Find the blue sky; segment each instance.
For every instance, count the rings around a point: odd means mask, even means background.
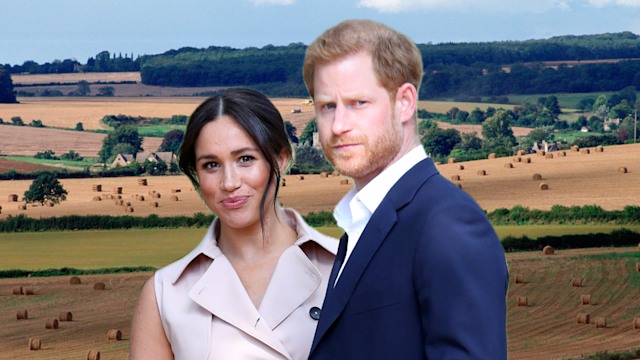
[[[28,59],[41,63],[70,58],[83,62],[105,49],[111,53],[133,55],[156,54],[186,46],[202,48],[213,45],[243,48],[251,46],[284,45],[295,42],[309,43],[324,30],[342,20],[350,18],[367,18],[383,22],[410,36],[416,43],[469,42],[539,39],[560,35],[577,35],[629,31],[640,34],[640,0],[179,0],[3,0],[0,6],[0,64],[21,64]]]

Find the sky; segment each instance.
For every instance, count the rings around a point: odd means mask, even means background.
[[[82,63],[104,50],[125,56],[153,55],[184,47],[230,46],[235,48],[258,47],[296,43],[308,44],[326,29],[345,19],[370,19],[384,23],[407,35],[417,43],[472,42],[543,39],[555,36],[596,34],[629,31],[640,35],[640,0],[98,0],[3,0],[0,4],[0,64],[20,65],[29,59],[41,64],[56,60],[75,59]]]

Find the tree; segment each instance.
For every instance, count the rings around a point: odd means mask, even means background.
[[[59,181],[55,173],[49,172],[41,172],[34,180],[27,191],[24,193],[23,200],[27,203],[34,203],[39,202],[42,206],[47,202],[52,202],[57,204],[65,200],[68,193],[63,187]]]
[[[18,126],[24,126],[24,123],[20,116],[15,116],[11,118],[13,125]]]
[[[12,80],[10,74],[9,70],[4,67],[5,66],[0,65],[0,103],[17,103]]]
[[[90,87],[88,82],[84,80],[80,80],[77,84],[77,88],[76,92],[78,96],[87,96],[91,91]]]
[[[184,136],[184,131],[179,129],[175,129],[168,132],[164,134],[163,140],[159,148],[159,151],[166,152],[170,152],[177,153],[182,143]]]
[[[98,154],[102,162],[108,162],[112,157],[118,153],[124,152],[134,154],[134,155],[143,150],[142,145],[143,138],[139,134],[135,126],[127,125],[123,125],[118,127],[107,135],[104,139],[102,148]],[[131,146],[129,147],[124,147],[124,143]],[[117,144],[123,144],[120,146],[116,148]]]
[[[460,133],[454,129],[440,129],[437,125],[437,123],[433,123],[424,133],[421,138],[421,142],[426,152],[435,158],[438,157],[447,157],[450,153],[461,140]]]
[[[74,130],[79,131],[84,131],[83,124],[82,122],[78,122],[75,127]]]
[[[292,169],[293,172],[306,173],[318,173],[322,171],[329,171],[333,169],[330,163],[329,163],[321,149],[312,146],[307,143],[300,143],[294,146],[294,165]]]
[[[555,117],[557,117],[561,112],[557,97],[553,95],[547,97],[544,103],[544,107]]]
[[[111,97],[115,96],[115,91],[114,87],[110,86],[106,86],[104,87],[100,87],[98,90],[98,96]]]
[[[298,142],[301,144],[307,143],[309,146],[313,145],[313,133],[318,131],[317,122],[316,118],[312,118],[307,124],[302,132]]]
[[[284,122],[286,132],[289,138],[292,143],[297,144],[298,142],[298,138],[296,135],[297,129],[291,122],[287,121]]]
[[[511,117],[505,110],[499,108],[492,117],[488,118],[482,125],[482,134],[484,139],[483,143],[484,149],[488,152],[503,148],[508,149],[512,147],[516,144],[516,140],[510,125]]]
[[[82,161],[83,159],[83,157],[79,154],[73,150],[68,151],[70,152],[61,155],[60,158],[60,159],[64,160],[75,161]]]

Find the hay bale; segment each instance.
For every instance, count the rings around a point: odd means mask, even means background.
[[[505,163],[504,166],[505,168],[510,169],[514,167],[512,163]]]
[[[542,175],[538,173],[534,173],[532,176],[532,180],[535,181],[543,180],[542,179]]]
[[[115,194],[122,194],[123,188],[121,187],[114,187],[112,192]]]
[[[319,173],[321,174],[319,174],[321,178],[327,178],[328,176],[327,172],[323,172],[325,171],[321,172]]]
[[[94,196],[92,199],[92,201],[102,201],[102,197],[100,196]]]
[[[556,250],[552,247],[553,246],[547,245],[543,248],[543,254],[546,255],[554,255],[555,251]]]
[[[582,287],[583,285],[583,279],[579,277],[573,277],[572,280],[572,286],[575,287]]]
[[[331,176],[338,176],[340,175],[338,171],[334,170],[331,174]]]
[[[456,163],[456,159],[454,158],[448,158],[447,162],[450,164]]]
[[[145,197],[143,195],[139,195],[135,198],[139,201],[145,201]]]
[[[299,175],[298,178],[300,180],[304,180],[304,176],[303,175]]]
[[[341,179],[340,181],[340,185],[348,185],[349,183],[348,179]]]
[[[541,183],[539,186],[540,190],[549,190],[549,185],[545,183]]]
[[[566,157],[566,151],[559,151],[558,153],[557,151],[557,156],[560,157]]]
[[[86,360],[100,360],[100,352],[96,350],[89,350],[87,354]]]
[[[522,162],[522,158],[519,156],[513,158],[513,162],[516,163]]]
[[[584,148],[580,150],[580,153],[583,154],[590,154],[590,149],[586,148]]]
[[[161,194],[156,192],[155,192],[150,196],[153,198],[159,199],[161,198]]]
[[[122,338],[122,333],[120,330],[114,329],[110,329],[108,332],[107,337],[109,341],[120,341]]]
[[[24,294],[27,295],[35,295],[35,291],[33,287],[25,287],[24,290]]]
[[[281,185],[282,187],[286,187],[286,181],[283,179],[282,178]]]
[[[23,203],[23,204],[18,205],[18,210],[25,210],[27,209],[27,205]]]
[[[640,329],[640,317],[634,317],[632,321],[632,328],[635,329]]]
[[[148,204],[152,207],[157,208],[159,205],[159,203],[157,202],[151,202]]]
[[[494,159],[496,158],[496,154],[495,153],[491,153],[488,155],[488,159]]]
[[[517,150],[516,154],[517,156],[521,156],[525,155],[525,151],[521,149],[522,150]]]
[[[10,202],[17,202],[18,200],[18,195],[16,194],[9,194],[7,199],[9,203]]]
[[[49,319],[46,321],[45,328],[48,329],[58,329],[59,327],[59,323],[57,319]]]
[[[137,181],[139,186],[147,186],[148,184],[147,179],[145,178],[141,179],[137,179],[139,180]]]
[[[524,296],[519,296],[517,299],[517,306],[528,306],[528,298]]]
[[[549,159],[553,159],[554,158],[554,154],[552,153],[547,153],[545,156],[545,158]]]
[[[541,150],[537,152],[536,151],[536,155],[541,156],[541,157],[546,155],[546,152],[542,150]]]
[[[526,157],[528,158],[524,158],[523,161],[525,163],[531,163],[532,161],[530,157]]]
[[[598,328],[606,328],[607,326],[606,318],[604,317],[595,317],[594,321],[595,323],[595,327]]]
[[[115,200],[114,203],[117,206],[122,206],[124,204],[123,200]]]
[[[27,320],[28,318],[28,311],[25,309],[21,310],[18,310],[16,316],[17,320]]]
[[[580,148],[578,147],[580,146],[575,145],[571,146],[570,151],[573,152],[579,152]]]
[[[601,145],[599,145],[595,147],[595,152],[604,152],[604,147]]]
[[[590,322],[590,315],[586,313],[578,313],[577,318],[577,322],[580,324],[589,324]]]
[[[41,348],[41,340],[37,338],[29,338],[29,342],[28,347],[30,351],[34,351],[42,349]]]
[[[516,274],[515,277],[515,283],[518,284],[524,283],[524,275],[522,274]]]
[[[627,167],[619,167],[618,170],[618,172],[625,174],[629,171],[628,170]]]
[[[452,180],[450,181],[460,181],[461,179],[460,175],[452,175],[450,179]]]
[[[181,191],[181,189],[171,189],[171,193],[180,193]]]
[[[15,295],[22,295],[24,294],[23,287],[21,286],[17,287],[14,287],[12,290],[12,294]]]
[[[132,213],[134,212],[134,208],[130,206],[126,206],[125,209],[125,213]]]
[[[588,295],[581,295],[581,305],[590,305],[591,303],[591,295],[587,294]]]
[[[173,201],[179,201],[179,200],[178,196],[172,195],[174,196],[171,196],[170,200]]]
[[[68,322],[72,321],[73,317],[71,312],[60,312],[59,315],[59,321],[64,322]]]
[[[95,192],[102,192],[102,186],[101,184],[97,184],[92,186],[92,191]]]
[[[72,285],[76,285],[81,284],[81,280],[80,278],[76,276],[72,276],[69,280],[70,284]]]
[[[132,205],[131,202],[127,201],[125,202],[123,202],[123,206],[128,207],[130,207]]]
[[[460,189],[462,189],[462,184],[460,183],[456,183],[456,186]]]
[[[106,286],[104,282],[96,282],[93,287],[94,290],[105,290],[106,288]]]
[[[477,175],[482,176],[488,175],[487,174],[487,172],[483,169],[481,169],[477,171]]]
[[[464,165],[460,164],[458,164],[457,167],[458,170],[464,170]]]
[[[52,207],[56,204],[52,201],[47,201],[46,204],[47,206]]]

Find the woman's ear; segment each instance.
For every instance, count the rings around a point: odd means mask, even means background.
[[[399,118],[401,122],[405,122],[414,119],[417,107],[418,95],[415,86],[409,83],[405,83],[399,87],[396,97],[397,110],[399,114]]]
[[[277,159],[278,163],[278,167],[281,174],[285,174],[288,169],[290,162],[291,158],[291,154],[287,151],[286,150],[282,150]]]

